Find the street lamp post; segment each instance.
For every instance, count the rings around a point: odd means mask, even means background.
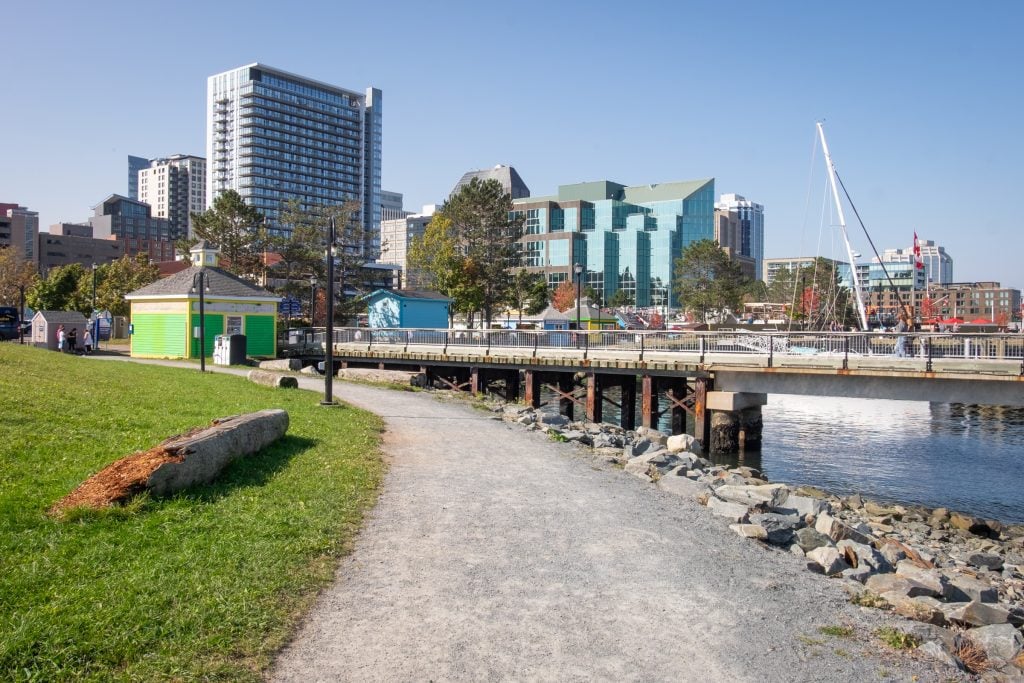
[[[200,269],[193,277],[193,282],[191,290],[194,294],[198,287],[199,298],[199,346],[200,368],[201,372],[205,373],[205,299],[204,295],[209,291],[209,287],[205,272]]]
[[[583,264],[577,262],[574,266],[574,272],[576,280],[576,324],[577,333],[581,328],[581,296],[582,276],[584,268]]]
[[[92,263],[91,267],[92,271],[92,306],[93,332],[92,330],[93,343],[96,349],[99,349],[99,336],[98,317],[96,307],[96,289],[97,267],[96,263]]]
[[[19,343],[24,345],[24,325],[25,303],[25,285],[23,284],[19,286],[20,296],[20,306],[18,318],[19,330]]]
[[[309,279],[310,289],[311,287],[310,306],[310,327],[315,327],[315,295],[317,283],[317,280],[315,276],[311,275]]]
[[[336,228],[334,216],[330,218],[328,239],[325,250],[327,265],[326,302],[326,319],[325,324],[326,336],[324,368],[325,376],[325,393],[320,405],[334,405],[333,396],[333,340],[334,292],[334,248],[336,240]]]

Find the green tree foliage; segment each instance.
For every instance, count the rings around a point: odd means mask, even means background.
[[[20,305],[21,288],[28,290],[36,279],[36,270],[32,262],[22,257],[18,251],[11,247],[0,247],[0,305],[16,306]]]
[[[728,308],[735,310],[740,306],[744,289],[746,285],[745,280],[739,268],[713,240],[701,240],[692,243],[684,249],[682,255],[675,263],[675,287],[677,296],[686,309],[695,312],[701,321],[706,321],[708,312]]]
[[[547,306],[548,298],[548,292],[545,276],[541,273],[531,273],[524,269],[520,269],[512,279],[508,297],[508,304],[519,312],[519,322],[521,323],[524,311],[529,315],[534,315],[543,310]]]
[[[624,289],[619,289],[609,298],[608,305],[614,308],[633,305],[634,301],[633,300]]]
[[[463,257],[463,275],[468,291],[480,299],[477,309],[481,311],[486,325],[490,325],[497,307],[506,301],[513,276],[513,270],[518,264],[518,240],[522,233],[523,218],[512,214],[512,198],[496,180],[490,179],[482,182],[475,178],[442,206],[438,213],[450,222],[450,234],[459,255]]]
[[[76,263],[64,266],[58,266],[50,269],[46,278],[38,278],[31,289],[26,292],[27,305],[36,310],[67,311],[88,309],[91,301],[84,299],[79,287],[79,282],[85,274],[86,270],[81,264]]]
[[[479,288],[471,281],[472,265],[460,250],[454,234],[451,219],[439,213],[434,216],[421,237],[414,239],[410,247],[407,258],[411,270],[419,270],[427,276],[427,286],[451,299],[450,318],[457,313],[469,314],[478,309],[481,299]]]
[[[194,237],[216,244],[222,257],[226,259],[225,268],[234,274],[253,280],[258,279],[263,270],[263,253],[269,245],[269,239],[262,214],[256,209],[245,204],[241,196],[233,190],[227,190],[215,199],[211,208],[200,214],[192,214]],[[175,245],[180,249],[183,245]]]
[[[125,256],[113,262],[98,266],[96,270],[96,309],[107,310],[116,316],[129,316],[131,306],[124,296],[153,282],[160,278],[159,269],[142,253],[133,257]],[[79,280],[79,293],[88,293],[91,308],[91,285],[92,273],[87,269],[83,278]],[[82,312],[89,315],[87,310]]]

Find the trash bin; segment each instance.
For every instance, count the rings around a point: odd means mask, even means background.
[[[229,365],[245,365],[247,357],[247,339],[245,335],[239,334],[236,334],[227,336],[228,342],[228,349],[227,353]]]

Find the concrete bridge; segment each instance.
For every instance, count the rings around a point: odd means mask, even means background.
[[[771,333],[720,330],[715,332],[464,330],[339,328],[334,331],[333,353],[338,366],[368,366],[410,369],[423,373],[426,381],[472,392],[499,391],[508,398],[539,407],[542,387],[557,395],[560,412],[572,417],[578,408],[589,421],[601,421],[604,404],[610,403],[620,410],[625,428],[657,425],[663,414],[670,413],[673,434],[685,431],[687,414],[693,419],[694,435],[713,453],[758,447],[761,433],[760,407],[771,393],[931,401],[935,402],[1024,406],[1024,336],[983,334]],[[285,354],[323,357],[323,330],[282,348]],[[617,388],[618,402],[608,398],[607,389]],[[640,416],[635,415],[638,385],[640,389]]]

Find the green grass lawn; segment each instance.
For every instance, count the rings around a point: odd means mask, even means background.
[[[366,509],[374,502],[383,467],[378,452],[379,418],[351,408],[323,408],[314,392],[261,388],[239,377],[78,357],[2,342],[0,356],[0,680],[257,680],[322,586],[331,580],[338,556],[346,551]],[[122,509],[73,515],[61,522],[46,516],[47,508],[109,462],[218,417],[272,407],[287,409],[291,420],[287,436],[259,454],[234,463],[216,483],[169,498],[143,498]]]

